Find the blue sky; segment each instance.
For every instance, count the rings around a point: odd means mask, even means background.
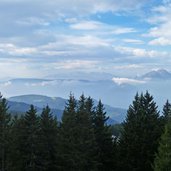
[[[143,74],[151,70],[161,68],[167,69],[171,71],[170,67],[171,61],[171,0],[122,0],[118,1],[114,0],[36,0],[0,0],[0,66],[1,70],[0,74],[0,78],[31,77],[41,78],[50,75],[63,72],[104,72],[123,77],[132,77]]]

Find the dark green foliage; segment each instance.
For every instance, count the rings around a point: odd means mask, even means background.
[[[158,153],[156,155],[154,162],[154,171],[166,171],[171,170],[171,105],[168,100],[167,100],[163,108],[163,114],[162,118],[164,122],[163,123],[164,127],[164,131],[161,137],[160,144],[159,143]]]
[[[171,119],[171,105],[168,100],[167,100],[163,108],[163,117],[162,115],[163,119],[164,123],[163,122],[164,126],[168,121],[170,117]]]
[[[99,170],[105,171],[106,170],[111,171],[109,170],[114,170],[114,157],[113,142],[112,135],[111,131],[110,126],[107,126],[106,122],[108,119],[108,117],[106,117],[106,112],[104,112],[104,107],[101,101],[99,101],[95,111],[93,123],[94,125],[95,136],[97,145],[97,154],[99,166],[98,169]]]
[[[47,105],[43,110],[41,115],[40,118],[40,123],[39,142],[40,158],[42,166],[42,170],[47,171],[55,171],[57,168],[57,160],[58,150],[57,152],[58,144],[58,128],[57,121],[53,116],[49,107]]]
[[[115,124],[111,126],[112,135],[113,135],[117,138],[119,138],[121,135],[121,133],[123,129],[123,125],[121,124]]]
[[[36,113],[37,112],[33,105],[31,105],[30,108],[23,117],[22,117],[18,120],[16,117],[13,121],[13,132],[12,130],[13,135],[12,138],[13,146],[11,147],[12,151],[11,153],[12,159],[11,158],[12,163],[11,170],[20,171],[24,171],[22,170],[29,171],[37,171],[42,170],[42,169],[39,152],[39,134],[40,128],[39,119]]]
[[[163,109],[163,116],[160,117],[155,103],[152,96],[147,92],[144,94],[137,94],[132,104],[128,110],[126,119],[124,123],[119,125],[110,126],[106,124],[108,119],[103,105],[100,100],[96,107],[91,97],[86,98],[83,94],[78,101],[72,94],[71,94],[63,112],[62,122],[58,123],[56,118],[52,115],[52,111],[47,105],[43,110],[39,117],[36,109],[32,104],[26,114],[12,117],[12,119],[8,113],[8,106],[6,100],[0,96],[0,171],[75,171],[111,171],[115,170],[122,171],[152,171],[153,169],[162,171],[169,170],[171,164],[170,160],[171,134],[171,104],[167,101]],[[164,134],[161,136],[165,123],[166,125]],[[158,147],[160,137],[161,137],[160,146]],[[113,139],[112,134],[117,137]],[[156,155],[157,149],[158,148],[158,152]]]
[[[88,99],[85,98],[84,95],[81,96],[79,101],[77,102],[72,94],[70,97],[67,105],[64,111],[61,128],[61,140],[62,144],[61,147],[63,154],[64,167],[65,169],[63,170],[96,170],[95,150],[96,148],[95,141],[94,132],[92,124],[92,120],[91,116],[92,106],[90,103],[90,98]]]
[[[73,95],[70,95],[68,102],[65,107],[62,119],[61,127],[60,132],[60,145],[61,163],[61,168],[64,168],[64,170],[73,170],[76,168],[77,162],[78,155],[75,153],[76,149],[77,131],[76,126],[75,128],[76,122],[76,101]]]
[[[170,171],[171,169],[171,120],[169,120],[165,127],[165,129],[164,133],[161,138],[160,144],[158,150],[158,154],[156,156],[154,163],[154,171]]]
[[[94,131],[92,123],[92,115],[94,111],[93,110],[93,102],[91,98],[85,98],[84,95],[81,95],[79,101],[78,100],[77,115],[77,133],[78,131],[77,140],[77,147],[79,155],[79,163],[78,168],[81,170],[96,170],[97,166],[96,151],[96,144]]]
[[[122,135],[120,141],[120,160],[122,160],[120,164],[120,170],[135,171],[151,171],[152,169],[152,164],[154,159],[154,155],[157,150],[159,138],[160,138],[161,132],[160,125],[161,127],[161,121],[159,117],[159,113],[157,109],[156,103],[154,101],[152,96],[147,92],[145,94],[141,94],[140,96],[137,94],[133,103],[129,108],[127,114],[126,120],[123,124],[123,130]]]
[[[24,133],[24,131],[23,133],[25,127],[24,124],[24,116],[20,116],[20,119],[18,116],[14,116],[12,119],[11,130],[10,135],[11,139],[9,148],[10,152],[10,165],[9,170],[12,171],[22,171],[24,168],[24,164],[22,156],[23,156],[23,151],[22,151],[24,147],[23,143],[25,143],[22,138]]]
[[[2,98],[1,94],[0,96],[0,169],[1,171],[5,171],[8,167],[8,161],[9,149],[8,151],[9,144],[9,140],[10,124],[10,114],[8,114],[8,108],[7,103],[5,98]]]
[[[24,118],[24,126],[23,137],[22,137],[25,143],[23,143],[24,147],[23,152],[24,152],[23,156],[24,162],[24,167],[27,169],[25,170],[33,171],[37,171],[41,169],[41,163],[39,159],[39,154],[38,150],[39,138],[38,136],[40,128],[39,124],[39,120],[36,114],[37,112],[37,111],[32,104],[30,107],[30,108],[29,112],[28,110]]]

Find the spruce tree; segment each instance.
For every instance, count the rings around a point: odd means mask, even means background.
[[[38,116],[37,115],[37,111],[33,105],[31,105],[29,110],[26,113],[24,117],[23,124],[23,129],[20,136],[21,145],[20,150],[23,163],[23,170],[33,171],[37,171],[42,170],[42,167],[40,159],[39,150],[39,145],[38,147],[40,141],[39,140],[40,125]]]
[[[156,155],[154,163],[154,171],[166,171],[171,170],[171,105],[168,100],[167,100],[163,108],[163,117],[162,117],[164,122],[163,123],[164,127],[164,131],[161,137],[160,143],[158,149],[158,153],[156,153]]]
[[[58,150],[57,152],[58,144],[58,128],[57,121],[53,116],[49,107],[50,106],[46,106],[43,110],[41,115],[40,118],[40,122],[39,143],[40,157],[42,166],[42,170],[47,171],[53,171],[57,170],[57,160]]]
[[[10,114],[8,112],[8,107],[7,102],[5,98],[2,98],[2,95],[0,95],[0,170],[2,171],[6,171],[8,167],[8,162],[7,164],[8,159],[8,155],[9,151],[8,152],[9,143],[9,139],[10,123]]]
[[[163,124],[165,128],[165,124],[166,125],[168,121],[171,116],[171,105],[168,100],[167,100],[164,106],[163,105],[163,110],[162,114],[163,112],[162,120],[163,118]]]
[[[156,104],[153,99],[153,95],[152,97],[147,91],[146,93],[139,96],[139,94],[137,93],[134,100],[132,106],[131,104],[127,112],[127,116],[125,121],[123,124],[123,131],[120,140],[120,166],[119,170],[136,171],[145,171],[143,170],[151,171],[152,169],[152,164],[154,160],[154,155],[157,150],[158,144],[159,139],[161,134],[161,119],[160,119]]]
[[[162,136],[161,135],[160,145],[159,143],[158,154],[157,152],[156,157],[154,161],[154,171],[170,171],[171,169],[171,120],[169,120],[165,127],[165,130]]]
[[[96,108],[94,117],[93,121],[95,133],[95,136],[97,145],[97,149],[98,165],[99,163],[98,170],[106,171],[105,170],[111,171],[114,170],[114,147],[110,126],[107,125],[106,122],[107,121],[109,117],[106,116],[106,113],[103,105],[100,99]]]
[[[24,123],[24,117],[23,115],[19,117],[17,115],[13,117],[12,120],[11,126],[12,126],[10,133],[10,136],[11,138],[9,150],[10,150],[10,156],[9,160],[11,161],[8,161],[10,164],[9,170],[12,171],[22,171],[24,168],[24,161],[22,155],[23,157],[23,148],[25,147],[24,144],[23,137],[25,128]]]
[[[96,145],[93,126],[92,125],[92,120],[91,116],[92,106],[83,95],[80,97],[79,101],[76,101],[73,95],[70,95],[70,97],[64,111],[61,127],[61,141],[62,143],[61,148],[62,152],[63,164],[62,168],[65,170],[80,170],[84,171],[92,170],[96,170],[96,166],[97,162],[95,158],[96,154]]]
[[[86,97],[82,94],[78,102],[77,113],[77,133],[78,131],[77,140],[77,146],[78,152],[80,156],[78,162],[79,160],[78,167],[79,169],[84,171],[85,170],[96,170],[97,168],[97,145],[96,143],[94,130],[92,122],[93,104],[93,102],[91,98],[84,98]]]
[[[71,94],[70,93],[69,99],[65,107],[63,114],[61,126],[60,131],[60,144],[59,146],[60,150],[61,164],[60,162],[61,167],[60,170],[76,170],[77,166],[77,161],[79,156],[77,155],[76,151],[77,147],[76,144],[77,138],[76,119],[76,109],[77,103],[75,97]]]

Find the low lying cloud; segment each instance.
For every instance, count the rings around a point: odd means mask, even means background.
[[[113,69],[119,69],[123,70],[124,68],[124,70],[133,69],[138,69],[143,67],[143,66],[136,64],[130,64],[128,65],[122,65],[114,66]]]
[[[114,82],[119,85],[126,84],[135,85],[140,84],[144,84],[147,82],[143,80],[129,79],[131,78],[123,78],[115,77],[111,80]]]

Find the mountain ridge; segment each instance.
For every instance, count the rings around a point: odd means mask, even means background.
[[[26,95],[16,96],[8,98],[9,101],[14,102],[29,104],[29,105],[32,104],[36,106],[41,109],[42,108],[47,105],[49,105],[49,107],[53,109],[57,109],[63,111],[65,106],[68,100],[60,97],[52,97],[40,95],[32,94],[28,94],[30,95]],[[108,116],[115,122],[115,121],[119,123],[123,121],[125,117],[126,113],[126,109],[119,108],[115,108],[104,104],[104,106]],[[95,104],[95,105],[99,102],[96,100],[94,100]]]
[[[164,69],[159,69],[157,70],[153,70],[141,76],[140,78],[147,79],[171,79],[171,73],[168,71]]]

